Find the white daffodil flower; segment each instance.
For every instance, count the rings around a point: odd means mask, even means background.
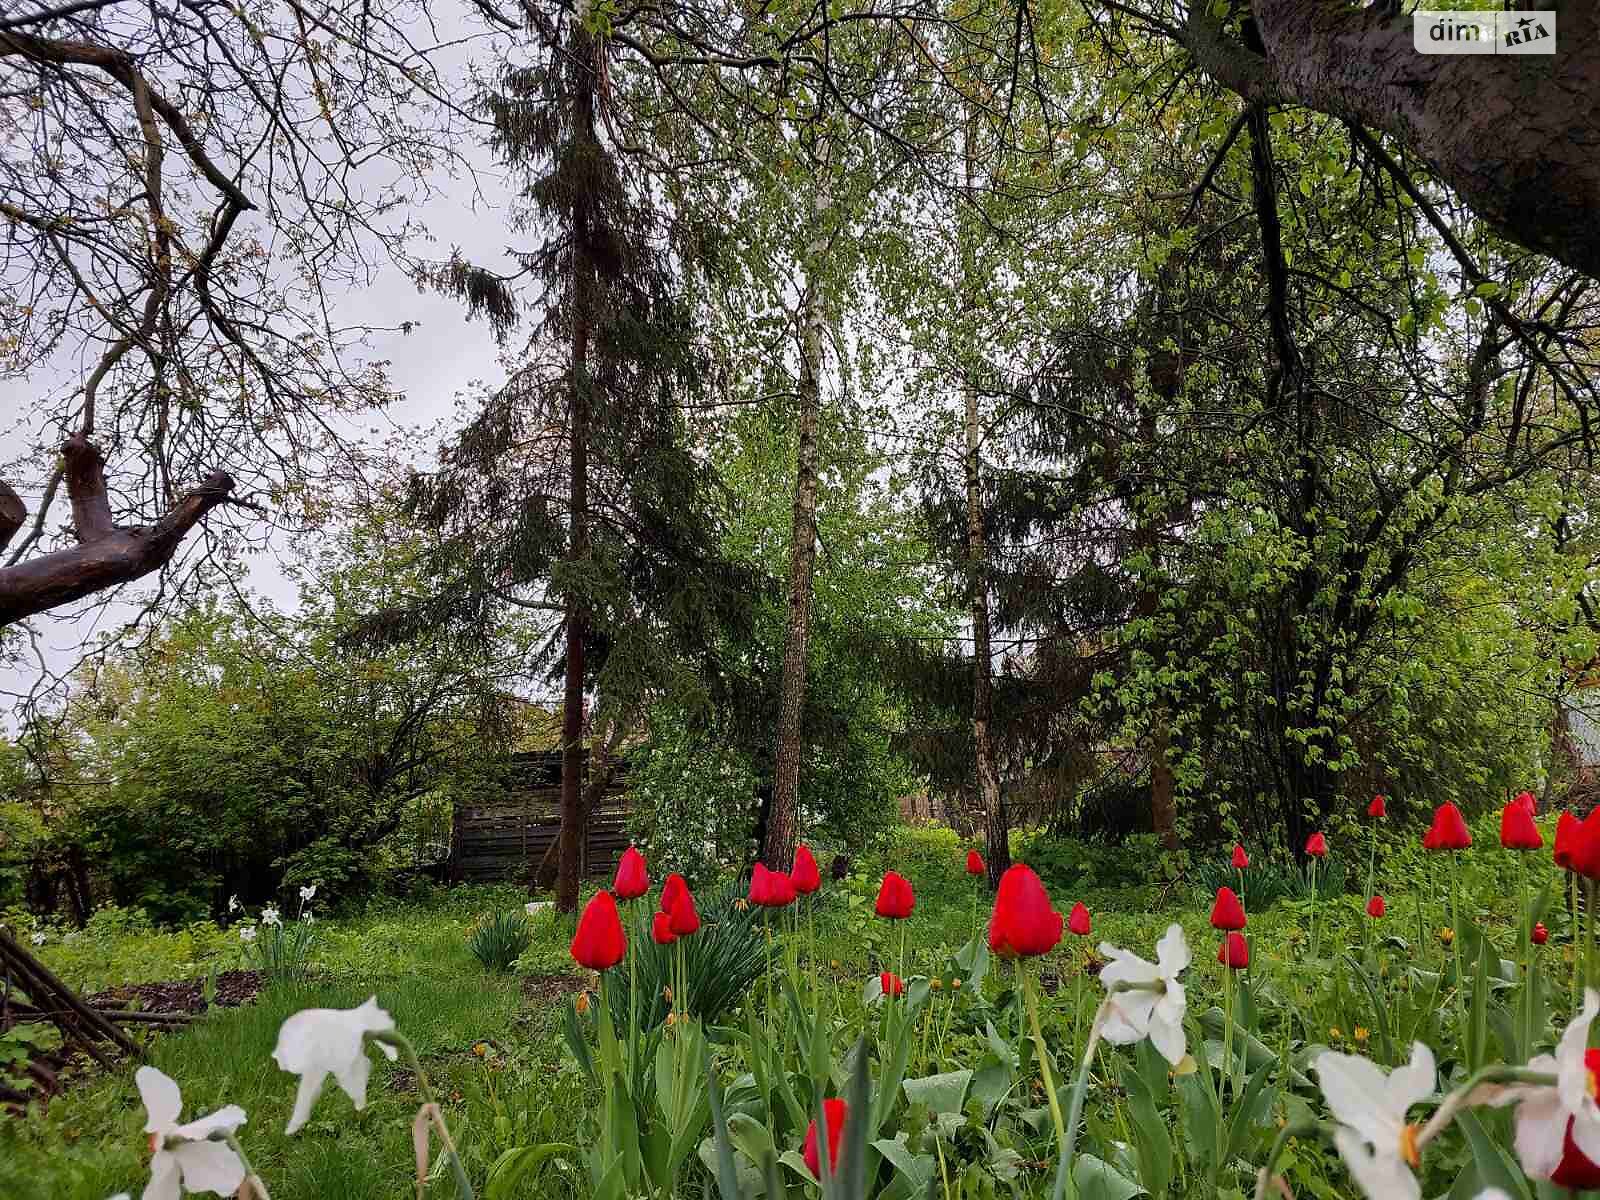
[[[255,927],[246,925],[239,928],[238,935],[241,941],[246,944],[253,943],[256,939],[257,935],[257,931]]]
[[[1177,1065],[1185,1055],[1184,1020],[1187,994],[1177,977],[1190,965],[1191,957],[1181,926],[1172,924],[1157,944],[1157,962],[1153,964],[1124,949],[1102,942],[1098,951],[1110,961],[1101,971],[1100,980],[1108,989],[1110,1009],[1101,1031],[1103,1038],[1115,1044],[1130,1044],[1147,1037],[1170,1064]],[[1111,991],[1120,982],[1163,985],[1161,990]]]
[[[237,1153],[223,1142],[209,1140],[213,1133],[233,1134],[246,1120],[245,1110],[233,1104],[186,1124],[177,1124],[182,1105],[180,1087],[159,1069],[141,1065],[134,1078],[148,1115],[145,1131],[151,1135],[151,1177],[142,1194],[142,1200],[178,1200],[183,1190],[232,1196],[245,1179],[245,1168]]]
[[[267,905],[261,912],[260,920],[262,924],[273,926],[277,926],[281,924],[281,918],[279,910],[275,905]]]
[[[552,906],[553,902],[548,900],[543,901],[530,901],[525,904],[525,912],[530,916],[534,916]]]
[[[239,911],[241,907],[240,903],[236,894],[230,896],[227,905],[227,911],[230,913]]]
[[[313,883],[313,885],[303,886],[299,889],[299,897],[303,903],[314,898],[318,885]]]
[[[31,934],[30,941],[35,946],[41,946],[47,941],[47,935],[42,931],[37,931]]]
[[[1509,1098],[1519,1103],[1515,1120],[1515,1147],[1520,1162],[1530,1177],[1548,1180],[1562,1161],[1568,1128],[1575,1148],[1593,1163],[1600,1163],[1600,1075],[1589,1065],[1587,1048],[1590,1026],[1600,1012],[1600,993],[1586,988],[1584,1005],[1561,1036],[1554,1055],[1539,1055],[1527,1064],[1530,1070],[1555,1074],[1556,1086],[1517,1088]]]
[[[1419,1042],[1413,1044],[1411,1061],[1388,1074],[1364,1057],[1329,1051],[1319,1055],[1313,1064],[1328,1108],[1339,1125],[1333,1140],[1360,1189],[1374,1200],[1420,1200],[1421,1187],[1413,1172],[1420,1158],[1416,1140],[1419,1127],[1407,1122],[1408,1109],[1434,1092],[1436,1077],[1434,1056],[1429,1048]]]
[[[296,1101],[285,1133],[292,1135],[305,1124],[328,1076],[332,1075],[359,1111],[364,1107],[371,1062],[366,1052],[364,1033],[394,1030],[393,1020],[377,1004],[375,996],[356,1009],[307,1009],[290,1016],[281,1027],[273,1057],[282,1070],[301,1075]],[[394,1048],[379,1042],[379,1048],[392,1060],[398,1056]]]

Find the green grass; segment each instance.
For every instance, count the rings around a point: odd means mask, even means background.
[[[277,1200],[354,1200],[411,1195],[410,1121],[418,1102],[408,1074],[383,1060],[374,1067],[367,1108],[359,1114],[330,1084],[306,1129],[292,1139],[282,1136],[297,1082],[269,1059],[281,1020],[304,1006],[354,1006],[373,993],[418,1048],[476,1182],[502,1150],[557,1139],[583,1144],[592,1098],[561,1042],[562,998],[525,998],[521,975],[488,972],[473,957],[466,939],[481,916],[520,904],[521,894],[503,887],[437,893],[409,902],[385,900],[347,917],[320,922],[316,979],[303,986],[271,990],[252,1006],[216,1012],[188,1029],[153,1041],[150,1060],[181,1084],[187,1119],[227,1103],[241,1104],[250,1116],[241,1138]],[[883,855],[866,858],[842,885],[826,881],[814,914],[820,984],[838,996],[847,1021],[858,1019],[862,982],[885,966],[907,975],[937,973],[974,930],[974,882],[962,873],[961,846],[947,830],[903,833]],[[140,1192],[147,1172],[141,1109],[130,1070],[90,1077],[22,1120],[0,1120],[0,1195],[10,1200],[102,1200],[118,1191]],[[1096,927],[1091,939],[1068,938],[1042,965],[1061,984],[1044,1006],[1049,1037],[1065,1047],[1087,1016],[1071,1011],[1081,975],[1102,938],[1146,954],[1170,920],[1184,924],[1196,959],[1187,981],[1196,1011],[1218,1002],[1221,969],[1215,961],[1216,935],[1207,925],[1210,893],[1149,882],[1087,888],[1096,873],[1045,847],[1039,855],[1054,902],[1063,912],[1078,898],[1090,905]],[[106,930],[45,948],[45,960],[79,987],[192,975],[239,965],[231,934],[199,928],[172,933]],[[1387,848],[1382,869],[1390,912],[1380,931],[1407,940],[1388,952],[1393,962],[1441,959],[1438,865],[1398,844]],[[1275,990],[1293,986],[1293,966],[1309,949],[1309,903],[1285,898],[1249,920],[1258,998],[1270,1011]],[[1503,936],[1513,908],[1513,860],[1495,848],[1469,858],[1463,890],[1476,919]],[[1309,1009],[1316,1015],[1294,1034],[1303,1043],[1349,1039],[1364,1022],[1361,996],[1330,994]],[[566,970],[570,921],[551,915],[532,921],[533,943],[519,962],[519,970]],[[917,912],[901,928],[871,915],[878,879],[886,864],[904,873],[918,889]],[[1363,895],[1328,897],[1319,915],[1323,947],[1358,945],[1364,936]],[[524,1195],[587,1195],[581,1164],[555,1165]],[[1557,905],[1549,917],[1552,959],[1564,951],[1564,915]],[[795,939],[805,954],[813,922],[802,916]],[[964,1054],[980,1039],[961,1032],[950,1053]],[[988,982],[992,994],[1008,984],[1008,973],[998,968]],[[1084,1010],[1098,999],[1091,980],[1083,979]],[[454,1194],[442,1173],[431,1194]],[[1418,1004],[1419,1023],[1438,1018]],[[751,1004],[765,996],[759,984],[750,990]],[[1398,1035],[1428,1037],[1421,1025]],[[1416,946],[1420,902],[1424,942]]]

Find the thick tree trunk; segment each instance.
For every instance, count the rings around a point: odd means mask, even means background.
[[[1179,849],[1174,773],[1170,761],[1170,717],[1166,707],[1158,705],[1153,715],[1150,736],[1150,813],[1152,830],[1163,847],[1170,851]],[[1148,559],[1148,570],[1155,571],[1159,553],[1156,517],[1146,504],[1136,502],[1138,510],[1133,540],[1134,548]],[[1151,463],[1159,434],[1155,406],[1145,401],[1140,408],[1138,456],[1141,463]],[[1147,620],[1159,613],[1160,593],[1153,574],[1141,590],[1134,609],[1141,619]],[[1171,401],[1176,393],[1176,386],[1164,391],[1164,399]]]
[[[1389,133],[1424,160],[1478,214],[1514,240],[1588,274],[1600,277],[1600,224],[1592,219],[1600,204],[1600,0],[1551,0],[1540,6],[1558,11],[1557,50],[1553,55],[1431,55],[1414,50],[1411,16],[1386,21],[1346,0],[1250,0],[1265,56],[1226,36],[1209,4],[1194,0],[1179,36],[1201,69],[1248,101],[1301,105]]]
[[[1012,863],[1009,848],[1009,817],[996,764],[992,730],[993,716],[992,658],[989,604],[988,556],[983,517],[980,452],[982,440],[975,367],[969,356],[963,367],[964,437],[964,473],[967,527],[967,558],[969,611],[973,636],[973,689],[972,720],[976,783],[984,818],[987,878],[992,889]],[[960,230],[963,274],[961,304],[967,329],[971,329],[977,310],[976,264],[973,260],[971,233],[964,220]],[[963,133],[964,178],[969,197],[974,188],[976,169],[975,118],[969,110]]]
[[[77,545],[0,568],[0,628],[152,573],[170,561],[185,537],[209,511],[228,500],[235,483],[222,471],[213,472],[199,487],[185,495],[153,525],[145,527],[117,527],[110,511],[102,454],[84,435],[71,436],[62,447],[62,470],[73,512]],[[23,527],[27,510],[9,485],[0,484],[0,549]],[[13,555],[26,551],[31,534]]]
[[[761,839],[760,858],[769,869],[787,871],[791,867],[798,834],[798,789],[800,764],[804,746],[803,727],[816,543],[816,516],[818,492],[818,440],[824,325],[823,293],[817,278],[827,241],[824,223],[830,202],[825,178],[816,208],[816,234],[809,248],[807,267],[810,279],[802,307],[801,374],[797,420],[797,457],[795,493],[793,502],[787,625],[780,691],[773,791]],[[822,169],[826,173],[829,163],[825,152]]]
[[[583,595],[569,590],[565,600],[566,647],[562,723],[562,774],[556,908],[564,913],[576,910],[583,864],[585,814],[583,801],[584,653],[587,613]],[[590,253],[587,203],[581,188],[573,198],[574,267],[571,287],[569,521],[568,562],[578,563],[588,556],[587,497],[587,460],[590,401],[587,367],[594,275]],[[592,41],[579,25],[570,46],[580,81],[577,98],[576,136],[582,152],[592,152],[595,139],[595,83]]]

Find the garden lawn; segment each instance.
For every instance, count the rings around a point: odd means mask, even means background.
[[[384,899],[357,916],[320,921],[315,978],[303,985],[269,988],[255,1004],[212,1012],[185,1031],[152,1039],[149,1060],[181,1085],[185,1120],[232,1102],[249,1113],[240,1139],[277,1200],[359,1200],[412,1194],[410,1122],[419,1102],[414,1081],[403,1067],[376,1060],[365,1110],[358,1113],[330,1082],[307,1127],[291,1139],[283,1136],[297,1083],[269,1058],[282,1020],[302,1007],[352,1007],[374,994],[419,1051],[475,1184],[504,1150],[554,1140],[583,1146],[593,1091],[571,1060],[560,1031],[574,981],[566,947],[571,921],[542,915],[516,974],[491,974],[469,952],[466,935],[482,916],[521,905],[522,893],[502,888],[445,891],[408,903]],[[807,973],[842,1009],[842,1026],[860,1027],[863,982],[881,968],[911,976],[940,974],[986,916],[989,902],[962,870],[963,848],[947,830],[905,831],[840,884],[825,880],[815,912],[816,971]],[[1216,933],[1207,925],[1213,887],[1151,883],[1158,859],[1141,848],[1114,852],[1039,841],[1027,850],[1063,913],[1080,898],[1094,914],[1092,937],[1072,937],[1043,961],[1046,1038],[1068,1059],[1099,998],[1094,948],[1103,938],[1146,955],[1169,921],[1182,923],[1196,952],[1188,982],[1192,1017],[1221,1001]],[[0,1123],[0,1195],[9,1200],[100,1200],[122,1190],[138,1194],[148,1173],[142,1111],[130,1069],[113,1074],[86,1073],[45,1107]],[[241,965],[234,936],[203,925],[175,933],[103,928],[44,947],[44,959],[80,989],[204,974]],[[1404,939],[1379,952],[1386,962],[1445,960],[1437,864],[1396,843],[1380,860],[1389,911],[1375,933]],[[1265,1013],[1287,989],[1307,990],[1289,968],[1309,950],[1311,904],[1289,897],[1260,912],[1252,903],[1246,874],[1253,991]],[[1265,1040],[1365,1049],[1372,1024],[1370,999],[1352,987],[1296,996],[1301,1028],[1262,1026]],[[1517,877],[1496,849],[1470,859],[1463,877],[1464,908],[1507,944]],[[1320,904],[1317,935],[1324,947],[1359,947],[1369,932],[1363,888]],[[915,915],[902,925],[874,918],[871,905],[886,864],[906,875],[918,889]],[[943,1060],[924,1037],[912,1073],[938,1071],[976,1056],[983,1034],[956,1021]],[[1430,1039],[1443,1016],[1435,997],[1417,996],[1410,1006],[1395,1006],[1394,1040]],[[588,1195],[583,1163],[558,1159],[519,1195]],[[691,1195],[714,1192],[704,1171],[691,1160],[681,1192]],[[1552,941],[1540,953],[1561,956],[1566,940],[1562,910],[1552,905]],[[1349,874],[1365,880],[1367,845],[1352,834]],[[432,1194],[450,1196],[455,1188],[437,1159]],[[991,996],[1005,989],[1010,977],[998,963],[986,983]],[[808,955],[811,922],[801,919],[792,940]],[[1328,1173],[1344,1190],[1349,1184],[1334,1165]],[[747,1003],[760,1005],[766,993],[756,986]]]

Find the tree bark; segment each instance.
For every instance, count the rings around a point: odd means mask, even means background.
[[[963,368],[962,387],[964,407],[964,465],[967,529],[967,559],[969,608],[973,637],[973,688],[972,721],[976,780],[985,827],[987,880],[992,890],[1012,863],[1009,848],[1009,817],[996,766],[992,732],[993,712],[992,660],[987,549],[983,518],[980,454],[982,438],[974,364],[969,354]],[[977,314],[977,284],[970,229],[963,219],[960,230],[962,263],[961,304],[964,330],[970,330]],[[969,112],[963,128],[964,178],[969,197],[975,185],[975,117]]]
[[[815,211],[816,232],[808,250],[808,284],[801,311],[801,375],[797,421],[796,483],[792,511],[788,613],[776,736],[775,776],[760,847],[760,859],[769,869],[787,871],[792,865],[798,832],[798,782],[803,743],[803,720],[807,683],[807,663],[815,561],[818,488],[818,443],[824,314],[824,298],[819,280],[821,259],[827,244],[825,221],[831,201],[826,174],[830,164],[824,150],[821,183]]]
[[[572,207],[573,263],[569,308],[571,319],[570,366],[569,563],[578,564],[588,556],[587,497],[587,458],[590,403],[587,367],[591,330],[594,272],[589,236],[587,197],[582,188],[575,188]],[[556,908],[564,913],[577,910],[584,844],[583,770],[584,694],[584,643],[588,616],[582,593],[569,581],[565,604],[566,647],[562,729],[562,780]],[[581,153],[593,153],[595,140],[595,80],[592,39],[577,22],[571,48],[574,70],[577,74],[575,135]]]
[[[1388,133],[1431,164],[1437,175],[1479,215],[1514,240],[1588,274],[1600,277],[1600,224],[1593,220],[1600,194],[1600,0],[1548,0],[1559,16],[1555,55],[1428,55],[1414,50],[1411,17],[1387,22],[1345,0],[1250,0],[1264,56],[1227,37],[1209,4],[1194,0],[1178,37],[1204,71],[1248,101],[1300,105]]]
[[[71,501],[77,545],[0,568],[0,628],[149,574],[169,562],[188,533],[212,509],[228,500],[235,483],[225,472],[216,471],[150,526],[117,527],[111,514],[101,452],[82,434],[69,438],[62,448],[65,481]],[[0,547],[10,540],[26,519],[26,509],[9,486],[0,485]]]

